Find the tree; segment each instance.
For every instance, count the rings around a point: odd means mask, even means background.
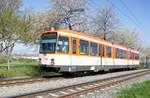
[[[61,24],[61,28],[66,28],[73,29],[73,27],[80,23],[80,19],[79,19],[81,15],[82,12],[84,12],[84,8],[86,3],[85,0],[51,0],[53,5],[52,11],[54,11],[54,12],[59,18],[58,22]]]
[[[30,29],[30,18],[28,16],[24,15],[22,15],[22,14],[19,10],[19,8],[21,4],[21,0],[0,0],[1,4],[0,5],[0,32],[1,36],[0,43],[1,47],[0,52],[1,54],[2,52],[6,54],[7,56],[7,65],[9,70],[10,65],[10,61],[11,55],[12,52],[16,42],[21,40],[25,38],[23,37],[28,34],[27,33]]]
[[[113,43],[118,44],[131,48],[140,48],[141,46],[140,41],[141,41],[138,35],[138,32],[136,30],[122,29],[120,26],[120,24],[119,19],[115,13],[114,9],[111,7],[107,7],[100,9],[98,12],[97,16],[95,17],[93,23],[95,24],[90,28],[93,28],[93,36],[95,36],[105,40],[111,41]]]
[[[3,19],[6,15],[10,14],[10,12],[14,13],[14,10],[16,10],[18,6],[17,2],[18,3],[21,1],[17,0],[13,0],[10,2],[9,0],[0,0],[0,53],[8,48],[10,46],[5,47],[3,44],[3,40],[5,39],[4,36],[4,32],[1,32],[4,30],[4,26],[7,25],[3,23],[4,21],[4,19]],[[12,4],[13,6],[14,4],[14,7],[8,8],[8,4],[9,6],[11,2]],[[7,14],[6,12],[7,9]],[[9,10],[9,14],[8,12]]]
[[[31,17],[31,28],[30,33],[29,31],[31,37],[30,40],[28,39],[24,42],[27,43],[29,43],[38,44],[40,37],[42,33],[43,32],[47,30],[50,30],[51,27],[58,28],[59,28],[59,24],[57,20],[58,20],[58,17],[55,15],[56,14],[50,11],[46,12],[48,11],[43,12],[33,13]],[[26,37],[28,38],[30,37]]]
[[[108,35],[110,38],[113,31],[114,33],[117,28],[118,28],[119,24],[119,20],[116,15],[114,9],[111,7],[107,7],[100,9],[98,12],[98,13],[93,22],[95,23],[94,30],[94,36],[97,36],[104,39],[105,40],[107,40]]]
[[[138,31],[134,30],[123,29],[116,32],[113,32],[113,35],[111,39],[113,43],[119,44],[127,47],[132,48],[141,49],[142,48],[141,41],[139,37],[139,35]]]
[[[140,61],[143,65],[144,63],[144,67],[150,68],[150,47],[143,47],[141,50]]]
[[[51,0],[53,5],[52,9],[50,9],[46,11],[36,13],[32,13],[31,17],[31,23],[30,21],[31,26],[30,27],[31,29],[29,33],[25,36],[24,37],[23,43],[27,44],[29,43],[38,44],[39,42],[40,37],[42,32],[43,32],[50,29],[52,27],[56,28],[54,29],[62,28],[66,28],[66,26],[67,24],[68,28],[80,31],[79,30],[79,26],[81,29],[81,25],[79,25],[84,23],[81,21],[79,21],[83,19],[79,19],[80,15],[80,13],[84,10],[81,7],[81,5],[85,5],[82,2],[86,0],[75,0],[77,1],[71,0],[63,0],[65,1],[59,0]],[[31,34],[30,35],[30,36],[27,35]]]

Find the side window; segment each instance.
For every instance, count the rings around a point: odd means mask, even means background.
[[[80,54],[87,54],[88,56],[89,52],[89,42],[88,41],[80,40]]]
[[[116,49],[116,57],[119,58],[123,58],[124,57],[123,54],[123,50],[119,49]]]
[[[109,46],[107,46],[106,50],[107,48],[107,57],[111,57],[111,47]]]
[[[105,50],[104,45],[101,45],[101,50],[102,56],[103,58],[105,54]]]
[[[130,52],[128,50],[127,54],[127,58],[130,59]]]
[[[76,40],[74,39],[72,39],[72,54],[76,54]]]
[[[125,60],[127,58],[126,54],[127,56],[127,51],[124,50],[123,56]]]
[[[133,61],[135,59],[134,54],[133,52],[132,55]]]
[[[66,53],[68,53],[69,49],[69,44],[68,37],[60,36],[58,39],[57,48],[57,52]]]
[[[126,51],[121,49],[117,49],[116,52],[116,57],[119,58],[125,59],[126,57]]]
[[[134,59],[134,53],[130,52],[130,58],[131,60]]]
[[[139,58],[139,54],[135,54],[135,60],[138,60]]]
[[[102,45],[99,44],[99,56],[102,56]]]
[[[132,52],[130,52],[130,59],[132,59]]]
[[[121,52],[120,55],[121,53],[120,58],[124,58],[124,51],[122,50],[119,51]]]
[[[98,55],[98,51],[97,44],[95,43],[90,43],[90,55],[93,56],[97,56]]]
[[[119,49],[116,48],[116,58],[119,58]]]

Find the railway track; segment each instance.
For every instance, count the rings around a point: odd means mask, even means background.
[[[71,77],[67,76],[55,75],[57,76],[50,76],[46,78],[41,77],[31,78],[25,78],[11,79],[4,79],[0,80],[0,86],[6,86],[19,85],[26,84],[29,83],[27,84],[32,83],[39,82],[51,80],[65,79],[66,77],[69,78],[75,78],[73,77],[69,76]]]
[[[121,75],[109,78],[96,81],[89,82],[76,85],[74,85],[66,87],[56,89],[41,91],[28,94],[21,95],[17,96],[13,96],[16,98],[78,98],[78,96],[86,94],[90,92],[94,92],[93,91],[102,89],[106,87],[108,87],[112,85],[113,85],[133,79],[150,73],[150,70],[145,70],[143,71],[138,72],[122,75]]]
[[[1,80],[0,81],[0,86],[6,86],[17,85],[28,84],[26,83],[30,84],[28,83],[40,82],[45,81],[52,80],[65,79],[61,76],[57,76],[53,77],[45,78],[40,77],[32,78],[25,78],[15,79]]]

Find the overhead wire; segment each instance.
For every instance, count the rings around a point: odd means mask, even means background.
[[[115,8],[123,15],[126,17],[133,23],[137,26],[140,31],[144,31],[143,30],[141,27],[141,25],[138,25],[140,24],[136,22],[135,19],[134,17],[134,19],[132,18],[128,15],[123,12],[122,11],[122,10],[115,5],[111,0],[107,0],[108,4],[109,3]]]
[[[99,9],[96,4],[96,7],[95,4],[92,0],[88,0],[87,4],[89,5],[90,9],[93,14],[97,14],[96,13]]]
[[[140,22],[139,20],[134,14],[132,11],[132,9],[131,11],[123,0],[120,0],[120,1],[122,4],[126,9],[133,18],[139,25],[140,23],[140,26],[144,27],[142,23],[141,24],[141,20]]]

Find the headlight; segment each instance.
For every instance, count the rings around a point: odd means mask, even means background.
[[[39,62],[41,65],[41,58],[39,58]]]
[[[52,65],[56,64],[55,63],[54,59],[51,59],[51,63],[50,61],[51,65]]]

